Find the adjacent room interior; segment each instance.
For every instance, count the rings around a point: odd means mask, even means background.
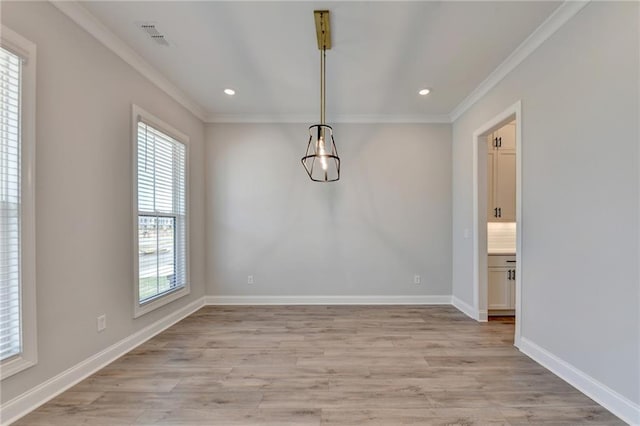
[[[640,7],[637,2],[537,1],[508,2],[276,1],[1,1],[0,14],[0,425],[251,425],[640,424]]]

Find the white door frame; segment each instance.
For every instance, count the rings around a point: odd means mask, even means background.
[[[486,261],[481,264],[480,259],[487,257],[487,243],[486,230],[480,233],[480,226],[486,226],[486,208],[480,211],[479,192],[480,181],[479,172],[479,143],[486,143],[486,135],[491,132],[501,127],[515,118],[516,122],[516,262],[516,296],[515,301],[516,305],[515,314],[516,318],[514,344],[518,348],[520,344],[522,308],[521,298],[522,294],[522,194],[522,126],[521,100],[512,105],[477,129],[473,134],[473,234],[473,302],[477,321],[487,321],[487,297],[481,298],[480,294],[488,294],[487,278],[481,280],[481,276],[486,277],[488,272]],[[486,164],[486,159],[482,159]]]

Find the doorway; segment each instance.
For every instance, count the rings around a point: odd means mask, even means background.
[[[488,304],[489,282],[489,258],[487,224],[490,216],[495,212],[499,215],[498,207],[489,206],[488,194],[489,186],[488,165],[489,147],[487,143],[497,131],[512,122],[515,127],[515,248],[515,263],[517,267],[504,269],[515,290],[515,322],[514,345],[519,347],[521,332],[522,294],[522,196],[521,192],[522,150],[522,133],[521,102],[518,101],[484,124],[473,133],[473,262],[473,300],[476,320],[484,322],[488,320],[489,313]]]

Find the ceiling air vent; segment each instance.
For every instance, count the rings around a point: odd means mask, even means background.
[[[166,46],[170,46],[163,34],[159,32],[157,28],[155,23],[151,22],[140,22],[136,25],[145,32],[155,43]]]

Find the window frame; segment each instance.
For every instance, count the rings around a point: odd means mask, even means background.
[[[190,198],[189,194],[190,182],[189,176],[190,166],[190,154],[189,137],[157,117],[146,111],[137,105],[132,104],[132,120],[131,124],[132,132],[132,178],[133,246],[133,317],[137,318],[176,300],[190,294]],[[138,207],[138,122],[143,122],[166,134],[185,146],[185,151],[185,231],[185,285],[181,287],[166,292],[141,303],[139,290],[138,219],[140,213]]]
[[[21,254],[20,299],[21,353],[0,362],[0,380],[3,380],[37,364],[37,322],[36,299],[36,270],[35,187],[36,171],[35,167],[36,133],[35,117],[36,113],[36,45],[4,25],[0,37],[0,46],[22,58],[21,77],[20,121],[21,177],[21,221],[20,248]]]

